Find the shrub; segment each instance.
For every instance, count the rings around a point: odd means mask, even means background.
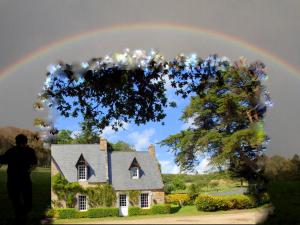
[[[91,218],[97,218],[106,217],[119,216],[119,209],[117,208],[92,208],[88,210],[88,217]]]
[[[149,209],[140,209],[140,215],[151,215],[152,213],[152,209],[151,208]]]
[[[170,214],[171,210],[171,206],[168,204],[160,204],[156,205],[153,205],[151,208],[152,214]]]
[[[149,209],[143,209],[139,207],[135,206],[130,206],[128,210],[128,214],[129,216],[144,215],[161,214],[170,214],[171,212],[171,205],[167,204],[157,204],[159,205],[154,205]]]
[[[57,215],[59,219],[68,219],[75,218],[76,216],[77,210],[74,208],[64,208],[62,209],[57,209],[55,210],[55,214]]]
[[[256,205],[255,199],[253,197],[245,195],[236,195],[232,196],[224,197],[225,201],[229,201],[230,204],[231,202],[231,206],[228,207],[231,209],[246,209],[255,207]]]
[[[263,193],[259,196],[258,197],[258,204],[261,205],[266,204],[270,202],[270,198],[268,194],[269,193]]]
[[[128,215],[131,216],[140,215],[141,208],[140,208],[136,206],[130,206],[128,209]]]
[[[170,194],[171,192],[175,190],[175,188],[173,184],[172,183],[168,183],[164,185],[164,191],[166,194]]]
[[[195,199],[195,204],[198,210],[205,211],[215,211],[219,210],[238,209],[245,209],[252,208],[257,206],[257,204],[254,198],[250,196],[244,195],[221,196],[216,196],[200,195]]]
[[[175,190],[185,190],[186,188],[186,186],[183,180],[178,177],[177,177],[173,180],[172,184],[174,185]]]
[[[45,213],[45,216],[49,218],[57,217],[55,214],[55,210],[53,209],[47,209]]]
[[[199,194],[199,187],[197,185],[193,184],[192,183],[189,187],[188,185],[188,194],[189,198],[193,201],[196,199]]]
[[[196,198],[195,203],[197,210],[202,211],[212,211],[223,210],[227,210],[228,208],[228,204],[220,197],[211,196],[205,195],[200,195]]]
[[[76,218],[88,218],[89,217],[88,212],[89,211],[77,211],[76,214]]]
[[[186,205],[191,204],[190,198],[189,198],[188,194],[169,194],[171,195],[166,195],[165,199],[166,203],[170,204],[174,203],[172,204]]]

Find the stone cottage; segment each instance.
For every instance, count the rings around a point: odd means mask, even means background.
[[[69,182],[77,182],[84,187],[94,186],[98,184],[103,184],[107,183],[111,184],[116,192],[117,198],[115,206],[119,208],[120,215],[124,216],[128,215],[129,197],[128,191],[133,190],[140,190],[139,203],[140,208],[149,208],[154,204],[160,204],[164,203],[163,183],[158,161],[157,160],[154,146],[150,145],[147,151],[108,151],[107,144],[107,140],[100,138],[100,144],[81,144],[51,145],[51,177],[59,173]],[[80,194],[76,196],[78,210],[87,210],[89,205],[87,196]],[[52,190],[51,195],[51,200],[57,200],[57,197]]]

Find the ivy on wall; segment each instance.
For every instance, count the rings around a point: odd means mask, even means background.
[[[94,187],[88,187],[86,190],[87,195],[89,199],[89,201],[90,207],[94,208],[103,207],[112,207],[116,201],[116,194],[112,186],[108,184],[101,184],[103,185],[98,185]]]
[[[137,190],[130,190],[129,192],[128,190],[129,197],[129,201],[132,206],[137,206],[139,203],[139,197],[141,193],[141,191]]]
[[[89,202],[90,207],[94,208],[103,207],[112,207],[116,201],[116,194],[113,188],[110,184],[106,184],[98,185],[94,187],[90,187],[84,188],[77,182],[69,182],[60,174],[58,174],[54,176],[53,175],[51,183],[53,192],[57,195],[59,201],[53,201],[55,207],[62,207],[61,201],[65,202],[67,208],[74,208],[76,204],[76,195],[78,193],[87,195]]]

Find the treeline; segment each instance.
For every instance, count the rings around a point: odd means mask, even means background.
[[[264,157],[263,161],[264,167],[264,174],[265,178],[269,181],[274,181],[295,180],[299,180],[300,178],[300,159],[299,155],[295,154],[293,157],[289,158],[282,157],[277,155],[269,157]]]
[[[14,127],[4,127],[0,128],[0,155],[4,154],[7,150],[15,145],[15,137],[19,134],[23,134],[27,136],[28,140],[28,145],[34,149],[38,159],[38,166],[45,167],[51,166],[50,165],[50,151],[44,147],[43,141],[39,138],[39,133],[25,129],[18,128]]]
[[[71,130],[67,130],[65,129],[61,130],[57,133],[53,142],[55,144],[98,144],[99,142],[100,137],[98,133],[94,131],[89,128],[86,129],[85,130],[83,126],[81,132],[74,134]],[[108,150],[113,151],[135,151],[134,147],[127,143],[123,141],[119,141],[115,143],[108,142]]]

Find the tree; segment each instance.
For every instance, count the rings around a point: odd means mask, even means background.
[[[185,97],[192,92],[197,94],[191,97],[190,103],[186,108],[182,116],[182,120],[187,121],[192,118],[194,127],[170,136],[161,142],[161,144],[170,147],[175,154],[177,162],[183,170],[193,170],[198,163],[198,155],[205,154],[210,156],[213,164],[227,164],[232,171],[240,176],[250,179],[256,179],[259,175],[260,168],[258,166],[257,162],[264,152],[268,138],[264,131],[263,120],[267,106],[271,105],[270,98],[262,82],[266,77],[265,68],[264,64],[260,62],[256,62],[249,65],[242,59],[233,65],[226,59],[213,56],[201,62],[196,60],[193,66],[189,70],[185,69],[186,58],[183,57],[179,58],[173,63],[171,75],[172,83],[178,89],[177,93]]]
[[[80,124],[81,128],[81,132],[75,137],[73,143],[82,144],[94,144],[99,143],[99,138],[100,138],[99,134],[88,121],[85,121]]]
[[[172,184],[174,183],[168,183],[164,184],[164,191],[167,195],[168,194],[172,193],[175,189],[174,185]]]
[[[111,147],[111,150],[116,151],[135,151],[135,150],[132,146],[127,143],[123,141],[119,141],[115,143],[110,143]]]
[[[110,124],[116,131],[126,123],[133,122],[138,125],[153,121],[162,121],[166,116],[165,109],[168,105],[174,107],[175,103],[169,102],[166,96],[165,79],[169,79],[177,94],[185,98],[192,95],[191,100],[182,117],[186,121],[193,118],[195,128],[190,128],[165,139],[161,143],[170,147],[175,154],[177,163],[183,171],[193,170],[198,163],[198,155],[207,153],[211,158],[213,163],[218,164],[228,163],[231,170],[248,179],[253,179],[257,177],[260,170],[256,162],[263,153],[268,139],[264,131],[263,120],[267,107],[271,103],[269,95],[262,81],[267,78],[264,64],[258,61],[248,65],[243,58],[233,64],[229,59],[215,55],[210,56],[203,60],[194,54],[189,57],[180,55],[171,61],[166,61],[163,56],[153,51],[148,55],[143,51],[137,50],[132,53],[126,50],[123,54],[117,54],[113,57],[109,57],[92,59],[79,65],[71,65],[61,62],[56,65],[50,66],[44,88],[39,97],[40,101],[57,110],[64,117],[77,117],[81,114],[84,120],[92,127],[101,131]],[[39,109],[41,109],[40,104],[35,104]]]
[[[173,187],[174,185],[174,190],[185,190],[186,188],[186,186],[183,180],[178,177],[177,177],[172,181]]]
[[[298,178],[300,178],[300,159],[299,155],[295,154],[291,160],[291,162],[294,166],[295,170],[295,173]]]
[[[124,123],[132,121],[139,125],[151,121],[161,121],[166,115],[163,110],[168,104],[165,92],[165,85],[164,75],[168,72],[165,67],[167,63],[161,55],[153,51],[147,55],[144,51],[138,50],[132,53],[126,50],[123,54],[115,54],[113,58],[109,57],[92,59],[79,65],[72,65],[61,62],[56,65],[50,66],[47,74],[47,78],[42,92],[40,93],[38,102],[34,104],[34,108],[40,109],[45,108],[39,103],[45,103],[50,107],[56,109],[63,117],[77,117],[80,115],[93,127],[101,131],[110,124],[115,131],[123,127]],[[39,125],[49,124],[40,120],[36,120],[34,124]],[[174,103],[170,105],[174,106]]]
[[[60,130],[56,136],[56,141],[54,141],[58,144],[69,144],[73,143],[72,132],[71,130],[63,129],[64,130]]]
[[[299,169],[300,167],[300,162],[299,157],[297,154],[292,157],[292,159],[288,159],[282,156],[275,155],[270,157],[265,157],[264,164],[264,174],[267,180],[271,181],[286,180],[295,180],[299,179],[300,175]]]
[[[200,192],[199,188],[196,184],[192,183],[192,184],[188,186],[188,192],[189,198],[193,201],[196,199],[199,194],[199,190]]]

